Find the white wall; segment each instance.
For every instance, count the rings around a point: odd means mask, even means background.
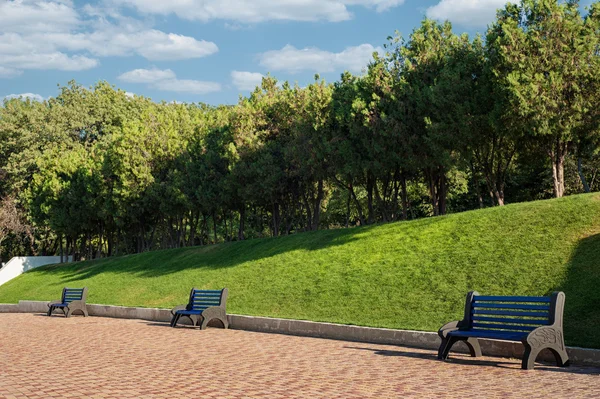
[[[14,257],[0,269],[0,285],[1,285],[29,270],[42,266],[50,264],[60,263],[60,256],[33,256],[29,257]],[[69,261],[72,260],[70,256]]]

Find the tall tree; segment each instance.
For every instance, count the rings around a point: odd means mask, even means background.
[[[434,215],[444,215],[447,209],[448,172],[454,164],[453,152],[456,143],[447,132],[438,129],[432,124],[437,115],[437,110],[433,108],[435,102],[434,89],[439,82],[439,76],[447,66],[449,57],[453,49],[460,45],[460,38],[453,33],[451,24],[447,22],[440,24],[432,20],[425,19],[419,28],[415,29],[406,43],[398,38],[394,39],[395,49],[390,52],[391,62],[398,80],[403,80],[402,97],[406,105],[404,106],[406,128],[412,136],[410,140],[413,156],[420,166],[430,193],[431,203]]]
[[[598,104],[589,93],[590,88],[597,87],[600,78],[599,43],[598,26],[600,19],[597,3],[584,19],[580,12],[579,1],[573,0],[562,2],[555,0],[523,0],[518,4],[509,4],[498,15],[498,20],[491,26],[487,36],[487,41],[494,63],[494,73],[508,89],[512,113],[519,118],[534,138],[542,142],[552,166],[553,191],[556,197],[562,197],[565,190],[564,166],[566,157],[577,141],[577,136],[588,119],[587,114],[594,111]]]

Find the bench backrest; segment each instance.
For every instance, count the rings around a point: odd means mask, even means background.
[[[79,288],[70,288],[64,287],[62,295],[62,303],[69,303],[74,301],[79,300],[85,301],[87,296],[87,287]]]
[[[465,318],[468,322],[468,329],[473,330],[524,332],[530,332],[541,326],[556,325],[562,329],[562,323],[565,295],[561,292],[555,292],[549,297],[515,296],[483,296],[471,291],[467,296],[467,301],[465,309]]]
[[[201,311],[206,309],[210,307],[226,307],[226,303],[228,292],[227,288],[220,290],[200,290],[193,288],[190,293],[189,301],[187,307],[188,310]]]

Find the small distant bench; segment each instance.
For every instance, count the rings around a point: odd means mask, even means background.
[[[202,330],[206,329],[209,322],[214,319],[220,320],[224,328],[228,329],[228,324],[226,312],[226,304],[228,293],[228,289],[216,290],[199,290],[193,287],[189,296],[189,300],[187,305],[181,305],[176,307],[171,310],[173,316],[171,322],[171,327],[176,327],[181,317],[185,317],[189,318],[194,326],[199,326]]]
[[[459,341],[465,342],[469,349],[471,356],[476,357],[482,356],[478,338],[522,342],[525,347],[522,363],[522,369],[533,369],[536,358],[541,350],[548,349],[554,354],[558,366],[563,367],[569,365],[569,359],[564,345],[563,324],[563,315],[565,296],[564,292],[555,292],[549,297],[509,296],[482,296],[474,291],[467,294],[464,317],[462,321],[454,321],[443,326],[438,332],[442,340],[438,353],[438,359],[446,360],[450,350],[455,343]]]
[[[75,312],[81,312],[85,318],[88,314],[86,303],[88,290],[87,287],[79,288],[69,288],[65,287],[62,292],[62,298],[58,301],[54,301],[48,304],[48,310],[47,315],[51,316],[54,310],[59,309],[63,312],[66,317],[70,317]]]

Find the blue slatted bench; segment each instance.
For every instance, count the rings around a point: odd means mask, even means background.
[[[466,343],[472,357],[482,356],[478,338],[522,342],[525,347],[522,363],[522,369],[533,369],[536,358],[541,350],[548,349],[554,354],[558,366],[569,366],[569,359],[564,345],[563,324],[563,316],[565,297],[564,292],[555,292],[549,297],[511,296],[482,296],[474,291],[467,294],[464,316],[463,320],[449,323],[440,328],[438,334],[442,340],[438,353],[438,359],[446,360],[450,351],[455,342],[462,341]]]
[[[172,315],[171,326],[175,328],[181,317],[186,317],[190,319],[193,326],[199,326],[202,330],[206,329],[209,322],[214,319],[220,320],[224,328],[228,328],[228,323],[226,313],[226,304],[228,293],[228,289],[216,290],[199,290],[193,287],[189,296],[188,304],[175,307],[171,311]]]
[[[62,292],[61,300],[55,301],[51,301],[48,305],[48,310],[47,315],[51,316],[54,310],[59,309],[63,312],[66,317],[70,317],[75,312],[81,312],[86,318],[88,315],[86,304],[88,288],[87,287],[79,288],[69,288],[65,287]]]

